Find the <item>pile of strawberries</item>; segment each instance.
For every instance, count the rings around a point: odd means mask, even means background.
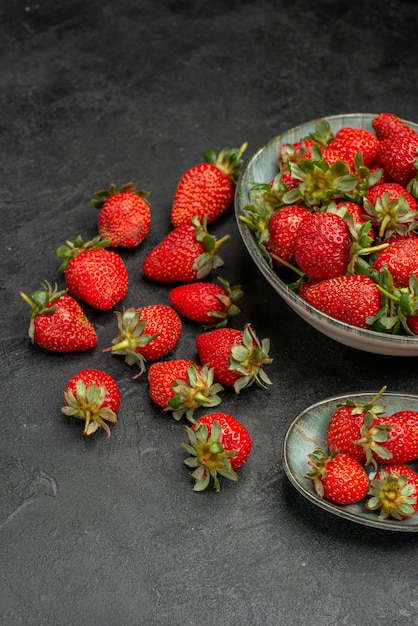
[[[380,391],[370,402],[363,404],[349,398],[334,411],[327,426],[326,435],[328,450],[316,449],[308,456],[308,464],[312,469],[305,476],[312,484],[318,496],[336,504],[345,505],[363,502],[367,510],[377,512],[379,519],[391,519],[401,520],[414,515],[418,510],[418,470],[415,466],[418,460],[418,411],[401,410],[389,415],[385,415],[385,406],[377,403],[387,387],[383,387]],[[370,474],[366,470],[367,466],[371,468]]]
[[[250,434],[243,424],[227,413],[218,410],[224,388],[229,387],[239,394],[241,390],[255,384],[265,389],[272,383],[262,367],[271,362],[268,339],[260,341],[249,322],[241,330],[227,327],[229,318],[241,312],[234,302],[244,295],[240,285],[232,286],[220,277],[218,283],[207,280],[211,271],[224,265],[218,251],[229,235],[217,240],[208,230],[207,225],[220,217],[232,203],[246,143],[240,149],[224,149],[217,155],[212,151],[205,152],[205,162],[192,167],[181,177],[174,195],[171,211],[172,230],[145,257],[142,268],[147,279],[171,285],[168,291],[169,304],[163,303],[125,308],[115,311],[117,326],[112,344],[102,351],[123,357],[127,365],[138,367],[134,380],[147,372],[150,396],[153,402],[179,421],[184,415],[191,425],[184,428],[189,441],[182,444],[188,454],[184,464],[192,470],[195,491],[203,491],[212,480],[217,491],[220,487],[219,476],[237,481],[236,471],[248,460],[252,445]],[[82,307],[82,302],[101,311],[111,311],[127,296],[129,280],[127,269],[118,249],[137,247],[149,233],[151,212],[146,192],[136,190],[132,182],[120,188],[113,185],[96,193],[91,203],[98,209],[97,236],[85,243],[81,236],[58,247],[55,254],[62,261],[59,270],[65,281],[65,289],[60,290],[46,282],[30,297],[21,291],[22,297],[32,310],[28,336],[34,344],[56,353],[92,350],[98,343],[97,331]],[[90,435],[102,428],[110,436],[110,425],[116,423],[121,396],[117,381],[103,369],[86,368],[75,374],[67,383],[62,411],[65,415],[84,421],[84,435]],[[178,343],[182,330],[182,317],[204,326],[196,338],[197,359],[169,359],[168,355]],[[213,411],[195,420],[195,412],[202,407]]]
[[[390,334],[418,335],[418,329],[418,133],[392,113],[380,113],[372,119],[373,132],[364,128],[344,127],[333,133],[326,119],[318,120],[316,131],[294,143],[283,145],[279,159],[279,173],[267,184],[254,183],[250,184],[250,203],[243,209],[240,218],[251,229],[262,252],[289,287],[316,309],[352,326]]]

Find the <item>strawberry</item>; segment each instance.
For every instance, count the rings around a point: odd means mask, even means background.
[[[64,414],[85,421],[84,434],[89,435],[97,431],[100,426],[110,437],[110,428],[106,422],[117,423],[117,417],[116,412],[120,406],[121,398],[118,384],[112,376],[103,370],[88,368],[77,372],[67,383],[64,394],[65,406],[61,409]]]
[[[303,290],[303,297],[310,305],[330,316],[347,324],[361,328],[368,328],[367,318],[377,315],[381,306],[381,298],[379,290],[371,278],[357,274],[352,275],[346,275],[328,279],[315,284],[311,284]]]
[[[388,239],[395,233],[404,235],[408,233],[408,226],[417,219],[418,201],[401,185],[397,183],[392,182],[388,183],[379,183],[372,186],[368,191],[363,200],[363,206],[366,214],[370,215],[371,222],[379,228],[379,237]]]
[[[107,249],[110,240],[103,240],[99,236],[85,243],[79,235],[74,242],[67,241],[65,245],[59,247],[56,252],[56,257],[64,259],[58,271],[64,275],[68,290],[74,297],[83,301],[95,308],[101,310],[109,310],[126,296],[128,285],[128,275],[126,267],[120,255],[113,251]]]
[[[333,138],[328,145],[330,149],[339,151],[344,161],[351,163],[358,152],[362,153],[363,160],[365,167],[371,167],[376,163],[379,141],[373,133],[365,129],[349,127],[343,127],[337,131]]]
[[[356,503],[364,499],[367,494],[369,487],[369,480],[366,472],[364,468],[356,459],[345,453],[335,452],[329,455],[323,450],[318,448],[313,453],[308,456],[308,465],[312,466],[312,471],[306,474],[304,477],[310,480],[318,496],[336,504],[345,505]]]
[[[418,411],[408,410],[402,410],[392,414],[392,419],[395,420],[400,419],[407,422],[412,424],[413,425],[417,428],[418,428]]]
[[[164,283],[169,282],[189,283],[199,281],[208,276],[211,270],[222,266],[223,262],[217,253],[218,248],[231,236],[227,235],[218,240],[207,232],[206,219],[201,223],[197,218],[193,218],[189,223],[175,228],[155,247],[148,253],[143,262],[143,271],[148,278]]]
[[[395,464],[403,464],[414,460],[418,458],[418,430],[417,426],[398,417],[394,420],[392,416],[374,416],[367,414],[364,419],[364,425],[361,430],[361,436],[357,444],[363,446],[367,456],[366,464],[372,463],[376,467],[378,463]],[[379,445],[383,442],[384,446]]]
[[[151,219],[151,215],[149,203],[145,198],[149,195],[148,192],[136,191],[134,184],[130,182],[119,188],[113,184],[106,190],[97,191],[91,205],[99,209],[98,222],[98,231],[102,238],[110,240],[110,246],[114,247],[133,248],[143,241],[149,231]]]
[[[134,378],[140,377],[145,370],[145,360],[156,360],[168,354],[177,344],[181,334],[182,326],[181,321],[176,311],[170,306],[163,304],[154,304],[135,309],[131,307],[121,312],[115,311],[118,327],[118,334],[112,341],[112,346],[103,351],[125,356],[125,362],[129,365],[136,364],[139,368],[139,372]]]
[[[252,439],[245,426],[228,413],[220,412],[205,415],[199,418],[193,427],[186,426],[184,430],[188,436],[188,443],[181,443],[182,447],[191,455],[183,461],[186,466],[193,469],[191,476],[195,481],[194,491],[203,491],[209,484],[212,477],[216,492],[220,491],[219,475],[234,481],[238,480],[236,470],[242,467],[247,461],[250,455],[252,447]]]
[[[384,519],[393,518],[399,520],[405,519],[418,512],[418,473],[408,466],[403,464],[387,465],[379,470],[373,480],[371,480],[368,495],[372,496],[366,501],[366,507],[370,510],[375,511],[379,511],[379,519]]]
[[[379,161],[384,170],[394,182],[398,183],[406,187],[409,182],[417,175],[417,169],[415,163],[417,158],[418,142],[418,132],[413,135],[404,135],[393,138],[385,139],[379,142],[378,155]]]
[[[392,113],[380,113],[373,118],[372,126],[379,141],[384,139],[398,137],[404,135],[416,135],[416,131],[411,128],[408,124]]]
[[[58,291],[56,287],[54,289],[46,282],[43,289],[36,291],[31,299],[21,291],[20,294],[26,303],[31,307],[32,311],[28,334],[31,342],[53,352],[64,353],[76,351],[86,351],[96,346],[98,339],[94,326],[87,318],[82,308],[74,298],[67,294],[66,290]]]
[[[294,255],[297,264],[310,279],[318,281],[345,274],[350,259],[351,239],[348,225],[342,217],[334,213],[326,212],[316,212],[306,216],[301,222],[295,236],[294,245]]]
[[[378,271],[387,268],[393,278],[395,287],[408,287],[411,274],[418,275],[418,236],[412,233],[408,236],[395,238],[389,241],[389,246],[379,252],[373,264],[374,269]]]
[[[263,388],[272,383],[263,369],[264,364],[270,364],[273,360],[267,355],[271,344],[267,338],[260,342],[249,323],[242,330],[227,328],[214,329],[200,335],[196,338],[196,345],[200,362],[214,368],[214,379],[222,385],[233,387],[238,395],[243,388],[250,386],[254,383]]]
[[[233,202],[235,191],[235,186],[241,171],[242,161],[242,155],[248,144],[244,143],[240,149],[224,149],[217,155],[212,149],[204,153],[205,162],[194,166],[187,170],[181,177],[175,191],[171,211],[171,224],[176,227],[189,224],[191,219],[196,216],[201,222],[205,217],[208,224],[219,218]]]
[[[293,263],[295,259],[294,245],[298,229],[303,219],[311,214],[307,208],[297,205],[289,205],[276,210],[270,218],[268,224],[268,238],[265,245],[266,250],[272,257],[274,262],[279,263],[278,259]]]
[[[366,463],[366,453],[364,449],[356,443],[360,438],[365,416],[368,412],[375,416],[384,412],[384,406],[375,404],[386,388],[385,387],[369,402],[365,403],[355,402],[348,398],[344,404],[339,406],[332,415],[328,424],[326,434],[327,444],[331,453],[338,451],[350,455],[362,464]]]
[[[213,370],[205,366],[201,367],[192,361],[184,359],[176,359],[165,361],[159,361],[151,364],[148,371],[149,394],[153,402],[162,407],[164,411],[172,411],[172,417],[178,421],[185,415],[189,421],[194,422],[193,413],[200,407],[215,407],[221,403],[221,399],[218,393],[224,389],[220,384],[213,382]]]
[[[171,303],[178,313],[191,320],[204,325],[205,329],[223,327],[227,325],[229,317],[239,315],[240,309],[232,302],[244,295],[240,285],[230,287],[228,281],[218,277],[219,285],[208,282],[200,282],[180,285],[170,290],[168,296]]]

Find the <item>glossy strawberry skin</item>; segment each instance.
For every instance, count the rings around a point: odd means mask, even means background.
[[[91,385],[104,386],[106,390],[105,400],[103,405],[116,412],[120,405],[121,401],[121,396],[119,387],[115,379],[105,371],[93,368],[87,368],[80,371],[71,378],[67,383],[65,392],[71,391],[76,396],[76,389],[77,381],[81,380],[87,388],[91,386]]]
[[[227,386],[234,386],[235,382],[242,376],[239,372],[229,369],[229,361],[233,346],[242,344],[243,334],[242,330],[228,328],[216,329],[199,335],[196,339],[196,345],[200,362],[214,368],[215,378],[221,384]]]
[[[379,161],[385,172],[390,176],[393,181],[406,187],[410,180],[415,177],[417,170],[414,164],[417,157],[418,139],[418,134],[414,135],[403,135],[398,137],[382,140],[379,145],[378,155]]]
[[[248,460],[252,449],[252,440],[250,434],[244,425],[228,413],[220,412],[205,415],[196,419],[196,425],[205,424],[210,435],[213,422],[218,421],[222,430],[222,434],[220,442],[225,450],[233,451],[237,454],[230,459],[233,470],[241,468]]]
[[[401,185],[398,183],[391,182],[389,183],[378,183],[372,186],[368,191],[366,197],[373,205],[376,203],[377,199],[382,197],[385,192],[389,193],[390,201],[395,200],[402,196],[408,201],[411,210],[418,210],[418,200]]]
[[[359,412],[353,412],[353,407],[349,406],[342,406],[337,409],[331,417],[328,425],[326,435],[328,447],[331,453],[338,451],[343,453],[348,454],[362,464],[366,462],[366,454],[363,448],[353,443],[360,439],[361,435],[360,431],[363,425],[363,421],[366,410]]]
[[[328,145],[332,149],[340,151],[345,160],[349,162],[353,161],[354,157],[359,151],[362,152],[363,160],[366,167],[371,167],[377,162],[377,154],[379,142],[375,135],[368,130],[364,129],[349,127],[343,127],[337,131],[334,137]]]
[[[377,463],[382,463],[390,465],[395,464],[403,464],[414,460],[418,458],[418,428],[414,425],[400,418],[399,416],[395,419],[391,416],[375,417],[372,427],[383,426],[389,426],[388,431],[388,438],[383,445],[392,455],[390,459],[383,459],[373,452],[373,455]]]
[[[56,311],[52,313],[38,313],[31,321],[29,336],[32,342],[50,351],[60,353],[67,353],[75,351],[85,351],[91,349],[97,345],[98,339],[94,326],[87,318],[82,308],[74,298],[67,294],[64,294],[45,308],[56,307]]]
[[[335,458],[329,461],[326,466],[326,476],[321,479],[324,492],[323,497],[329,501],[341,505],[346,505],[355,503],[360,501],[366,496],[369,486],[369,481],[365,470],[361,464],[355,459],[349,455],[344,453],[338,453]]]
[[[301,270],[312,280],[318,281],[345,274],[350,256],[351,240],[347,224],[343,218],[337,214],[324,212],[316,212],[308,215],[302,221],[297,231],[294,243],[294,253],[296,261]]]
[[[198,323],[205,324],[212,324],[216,319],[211,313],[216,312],[220,314],[226,314],[226,308],[223,300],[229,296],[226,292],[220,285],[212,283],[199,282],[176,286],[169,293],[169,299],[172,305],[180,314],[189,319]]]
[[[392,113],[380,113],[373,118],[372,125],[377,138],[380,140],[397,137],[404,135],[416,135],[416,131],[411,128],[408,124]]]
[[[408,410],[402,410],[392,414],[392,419],[396,420],[400,419],[409,423],[413,425],[417,428],[418,428],[418,411]]]
[[[126,267],[120,255],[113,251],[103,248],[86,250],[75,256],[69,261],[65,271],[65,279],[68,290],[75,297],[100,310],[110,310],[125,297],[128,287],[128,275]]]
[[[110,239],[110,245],[114,247],[132,248],[140,244],[147,235],[149,231],[151,219],[151,214],[148,202],[137,194],[130,192],[124,192],[113,195],[107,199],[100,210],[98,218],[98,232],[105,238]]]
[[[304,299],[311,305],[326,314],[342,322],[361,328],[368,328],[367,319],[368,317],[377,315],[381,307],[381,300],[380,293],[373,281],[367,277],[356,274],[336,277],[310,285],[302,290]]]
[[[140,321],[146,320],[144,333],[152,335],[157,334],[158,336],[145,346],[136,349],[147,360],[156,360],[166,355],[175,347],[179,340],[181,334],[182,328],[181,320],[175,310],[170,306],[163,304],[156,304],[142,307],[136,310],[140,313]]]
[[[173,390],[172,385],[176,380],[187,381],[187,369],[194,364],[192,361],[185,359],[174,359],[169,361],[158,361],[151,364],[148,371],[149,392],[152,401],[156,404],[164,408],[168,406],[168,401],[177,393]],[[200,366],[195,363],[195,367],[199,370]]]
[[[234,198],[234,185],[228,176],[215,165],[208,163],[202,163],[191,168],[184,173],[178,184],[174,195],[171,216],[172,225],[176,227],[189,224],[191,217],[196,216],[202,220],[206,215],[208,224],[220,217],[232,203]]]
[[[295,261],[294,245],[298,229],[302,221],[310,212],[305,208],[299,205],[289,205],[275,211],[271,217],[268,224],[269,239],[266,243],[266,248],[268,252],[290,263]]]
[[[408,287],[409,279],[411,274],[418,274],[418,236],[411,234],[409,236],[396,238],[389,242],[389,246],[383,250],[378,254],[374,263],[374,267],[377,271],[386,267],[391,274],[394,281],[395,287]]]

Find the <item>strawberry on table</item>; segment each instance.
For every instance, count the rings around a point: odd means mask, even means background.
[[[236,470],[242,467],[248,460],[252,447],[252,438],[244,425],[228,413],[220,412],[205,415],[199,418],[192,427],[186,426],[184,430],[188,436],[188,443],[181,443],[182,447],[191,455],[184,460],[185,465],[193,470],[191,477],[195,480],[194,491],[203,491],[209,484],[212,478],[216,492],[220,491],[219,475],[236,482],[238,478]]]
[[[240,310],[234,301],[242,297],[243,293],[241,285],[235,285],[232,288],[227,280],[218,277],[219,285],[211,282],[200,282],[180,285],[171,289],[168,295],[171,303],[178,313],[191,320],[204,325],[205,329],[223,327],[227,325],[229,317],[238,315]]]
[[[149,394],[153,402],[162,407],[164,411],[171,411],[174,419],[178,421],[184,416],[190,421],[194,422],[194,412],[201,407],[216,407],[222,402],[218,393],[224,389],[219,383],[214,383],[213,369],[206,366],[202,367],[192,361],[184,359],[174,359],[165,361],[158,361],[151,364],[148,371]]]
[[[101,369],[86,368],[74,375],[67,383],[64,394],[65,404],[61,410],[65,415],[77,418],[85,422],[84,435],[90,435],[97,431],[101,426],[109,437],[111,433],[108,423],[117,423],[117,412],[121,401],[120,391],[117,383],[111,375]]]
[[[272,359],[268,355],[270,344],[268,339],[259,340],[250,324],[246,324],[243,330],[228,328],[215,329],[199,335],[196,339],[196,345],[200,362],[214,368],[214,379],[223,385],[233,387],[237,395],[244,388],[255,384],[262,388],[267,388],[271,381],[263,369],[264,365],[272,363]]]
[[[75,351],[86,351],[96,346],[98,339],[93,323],[88,320],[82,308],[77,301],[64,290],[58,292],[57,287],[53,288],[46,282],[43,289],[37,291],[32,295],[32,299],[22,292],[19,293],[26,303],[31,307],[32,311],[28,334],[31,341],[43,348],[58,353],[67,353]]]
[[[149,232],[151,217],[150,207],[146,198],[150,193],[142,191],[137,191],[134,184],[130,182],[118,188],[115,184],[110,185],[109,189],[97,191],[91,205],[99,209],[98,220],[98,231],[103,239],[109,239],[111,247],[131,248],[140,244]]]
[[[58,271],[64,274],[66,284],[69,292],[75,297],[100,310],[110,310],[113,306],[124,298],[128,289],[128,273],[122,257],[114,251],[108,250],[109,240],[104,240],[99,236],[85,243],[79,235],[74,242],[68,241],[56,250],[56,257],[64,259]]]
[[[313,470],[304,475],[306,479],[310,480],[318,496],[336,504],[343,505],[354,504],[364,499],[367,494],[369,487],[369,480],[366,472],[362,464],[348,454],[337,452],[329,454],[322,449],[318,448],[309,456],[308,464]]]
[[[377,315],[381,307],[381,297],[379,289],[371,278],[357,274],[334,277],[307,286],[300,292],[308,303],[322,312],[344,323],[361,328],[369,328],[368,318]]]
[[[205,162],[192,167],[185,172],[179,181],[174,195],[171,212],[171,222],[174,227],[190,224],[190,219],[196,216],[202,221],[205,217],[208,224],[220,217],[233,202],[235,191],[235,186],[241,172],[242,160],[242,155],[248,144],[244,143],[240,149],[224,149],[217,155],[213,150],[209,150],[204,153]]]
[[[208,276],[211,270],[223,266],[223,261],[217,253],[219,247],[231,236],[225,235],[219,240],[208,232],[205,219],[201,222],[196,218],[192,218],[189,223],[175,228],[155,247],[148,253],[143,262],[143,271],[147,277],[158,282],[170,282],[187,283],[199,281]]]
[[[164,304],[155,304],[137,308],[130,307],[122,312],[115,311],[118,327],[118,335],[112,340],[112,346],[103,351],[125,356],[125,362],[130,366],[136,364],[139,368],[139,372],[134,378],[140,377],[145,370],[145,362],[149,360],[157,360],[168,354],[176,345],[181,335],[182,325],[178,313],[171,307]]]
[[[411,467],[404,464],[398,464],[396,465],[387,465],[381,468],[377,473],[375,477],[370,483],[370,487],[368,493],[371,497],[366,501],[366,506],[370,511],[379,511],[379,519],[386,519],[390,518],[401,520],[410,517],[418,511],[418,473],[414,471]]]

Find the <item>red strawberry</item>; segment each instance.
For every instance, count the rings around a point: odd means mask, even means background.
[[[78,372],[68,382],[64,393],[65,405],[62,409],[63,414],[85,421],[84,434],[91,435],[101,426],[110,437],[110,428],[106,422],[117,423],[117,417],[116,412],[119,408],[121,399],[119,387],[114,378],[103,370],[88,368]]]
[[[385,268],[389,271],[393,278],[395,287],[408,287],[408,285],[411,274],[418,275],[418,235],[411,234],[408,236],[395,238],[389,241],[389,246],[379,252],[374,262],[374,269],[379,271]]]
[[[295,260],[294,245],[298,229],[303,219],[311,213],[307,209],[299,205],[289,205],[275,211],[268,221],[268,240],[266,241],[265,248],[272,257],[274,262],[279,263],[278,259],[293,263]]]
[[[233,202],[235,190],[235,185],[241,172],[242,160],[242,155],[248,144],[244,143],[240,149],[223,149],[217,156],[212,149],[204,153],[205,163],[196,165],[186,171],[182,176],[175,191],[171,212],[171,221],[173,226],[177,227],[189,224],[191,219],[196,216],[201,222],[205,217],[208,224],[220,217]]]
[[[366,129],[349,127],[343,127],[337,131],[334,137],[328,145],[330,149],[337,150],[343,155],[345,161],[349,162],[353,162],[355,156],[358,152],[362,153],[364,164],[367,167],[371,167],[377,162],[377,151],[379,142],[375,135]]]
[[[318,496],[336,504],[343,505],[353,504],[360,501],[366,496],[369,486],[369,482],[367,474],[363,466],[355,459],[348,454],[336,452],[330,455],[321,449],[316,449],[309,457],[308,465],[314,470],[304,476],[311,481]]]
[[[304,298],[309,304],[328,315],[347,324],[361,328],[368,328],[367,318],[377,315],[381,307],[381,296],[376,284],[368,277],[356,274],[336,277],[306,287],[303,291]]]
[[[98,231],[103,239],[109,239],[111,247],[120,247],[129,248],[137,246],[145,238],[149,231],[151,219],[151,214],[149,204],[145,199],[149,194],[142,191],[136,191],[133,183],[128,183],[119,188],[113,184],[106,190],[102,190],[95,193],[95,197],[92,201],[93,206],[100,210],[98,217]]]
[[[220,491],[219,475],[237,482],[238,478],[235,470],[241,468],[247,461],[251,452],[252,446],[251,436],[245,426],[228,413],[219,412],[205,415],[199,418],[193,427],[184,427],[188,437],[188,443],[181,443],[182,447],[191,455],[183,461],[186,466],[194,470],[191,475],[195,481],[194,491],[203,491],[209,484],[212,477],[216,492]]]
[[[379,237],[388,239],[395,233],[405,235],[408,231],[408,227],[417,217],[418,201],[403,186],[393,182],[388,183],[379,183],[372,186],[368,191],[363,201],[364,210],[366,214],[370,215],[370,219],[373,224],[379,227]]]
[[[417,133],[408,124],[392,113],[381,113],[376,115],[372,122],[372,125],[378,139],[380,140],[397,137],[404,135],[414,135]]]
[[[366,415],[358,444],[363,446],[368,456],[367,460],[367,464],[371,462],[375,466],[380,463],[393,464],[403,464],[414,460],[418,458],[418,427],[399,418],[393,420],[392,416],[380,416],[374,417]],[[382,441],[384,446],[379,446]]]
[[[184,414],[189,421],[194,422],[193,413],[200,407],[215,407],[221,403],[221,399],[217,392],[224,390],[221,385],[213,382],[213,370],[205,366],[201,367],[190,360],[178,359],[177,360],[159,361],[151,364],[148,371],[149,393],[153,402],[162,407],[166,411],[172,411],[172,415],[178,422]]]
[[[200,362],[214,368],[214,379],[223,385],[233,387],[237,394],[244,388],[250,386],[254,383],[263,388],[272,383],[264,371],[263,366],[273,361],[268,355],[270,344],[269,339],[264,339],[261,343],[248,323],[243,331],[229,328],[216,329],[199,335],[196,339],[196,345]]]
[[[156,304],[137,308],[129,308],[121,312],[115,311],[118,324],[118,334],[112,341],[113,345],[103,351],[125,356],[125,362],[129,365],[137,364],[140,371],[134,378],[139,377],[145,370],[145,360],[156,360],[168,354],[176,345],[180,337],[182,328],[180,318],[174,309],[164,304]]]
[[[393,518],[399,520],[406,519],[418,511],[418,473],[408,466],[403,464],[393,465],[387,465],[382,467],[371,482],[369,492],[370,498],[366,503],[366,507],[370,510],[375,511],[379,511],[379,519],[384,519]]]
[[[41,347],[54,352],[65,353],[76,351],[85,351],[94,347],[98,340],[94,326],[87,318],[82,308],[74,298],[67,294],[65,290],[59,291],[53,288],[46,282],[43,290],[39,290],[34,293],[31,300],[23,291],[19,293],[31,308],[32,312],[28,334],[31,341]]]
[[[74,242],[67,241],[67,245],[60,246],[56,252],[57,257],[64,259],[58,271],[64,274],[67,287],[70,293],[75,297],[100,310],[108,310],[125,297],[128,287],[128,273],[122,258],[116,252],[106,249],[109,244],[109,240],[102,240],[99,236],[85,244],[79,235]]]
[[[294,241],[294,255],[298,266],[310,279],[318,281],[345,274],[350,259],[351,245],[351,239],[348,225],[342,217],[334,213],[326,212],[315,212],[306,216],[301,222]]]
[[[355,443],[361,438],[361,430],[364,424],[364,418],[367,413],[371,413],[374,417],[384,412],[384,406],[375,404],[385,390],[385,386],[369,403],[357,403],[348,398],[345,403],[336,410],[331,417],[327,427],[326,436],[328,447],[331,453],[336,452],[340,452],[348,454],[364,465],[366,461],[366,453],[364,449]]]
[[[207,232],[205,219],[202,223],[196,219],[192,219],[190,223],[175,228],[154,248],[148,253],[143,263],[143,271],[148,278],[161,282],[172,282],[187,283],[199,281],[206,277],[210,271],[223,265],[223,261],[217,254],[217,249],[231,236],[227,235],[218,240]]]
[[[350,155],[347,150],[337,148],[337,146],[333,147],[334,146],[330,145],[322,148],[322,160],[330,166],[340,162],[345,163],[348,168],[350,172],[354,173],[355,169],[353,155]]]
[[[418,140],[418,132],[413,135],[404,135],[397,137],[382,140],[379,145],[378,154],[379,161],[385,172],[390,176],[393,181],[406,187],[409,182],[416,176],[417,170],[415,163],[417,158]]]
[[[232,302],[244,295],[240,285],[237,285],[231,288],[228,281],[218,277],[220,285],[208,282],[200,282],[181,285],[173,288],[168,294],[171,304],[180,314],[189,319],[204,325],[206,329],[214,327],[222,327],[226,326],[230,316],[235,316],[239,314],[241,310]]]
[[[417,428],[418,428],[418,411],[408,410],[402,410],[392,414],[392,419],[395,420],[400,419],[407,422],[412,424],[413,425]]]

